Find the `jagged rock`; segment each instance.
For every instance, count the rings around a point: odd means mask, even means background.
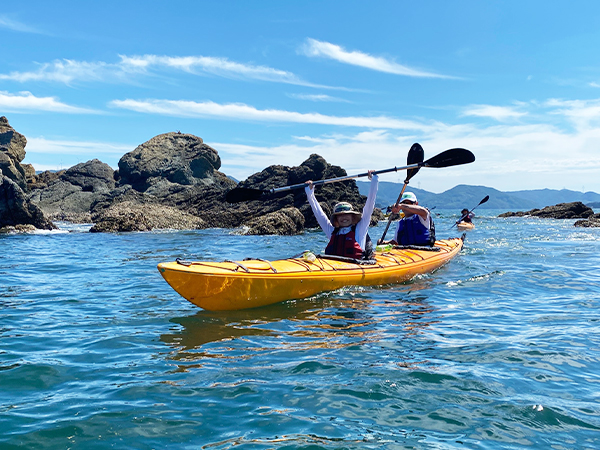
[[[31,225],[16,225],[14,226],[8,226],[0,227],[0,234],[9,234],[24,233],[28,233],[36,231],[37,229],[35,226]]]
[[[600,227],[600,213],[595,214],[591,215],[593,216],[589,216],[587,220],[579,220],[574,223],[575,228],[576,227]]]
[[[0,227],[26,225],[32,225],[39,229],[45,229],[50,230],[56,228],[52,222],[45,218],[41,209],[29,201],[20,186],[8,177],[4,176],[0,173]]]
[[[201,219],[171,207],[155,204],[142,204],[129,201],[115,204],[108,208],[103,210],[92,218],[95,224],[89,231],[94,232],[140,231],[149,231],[155,229],[199,229],[206,228],[204,223]]]
[[[562,203],[552,206],[548,206],[542,209],[534,209],[527,212],[509,212],[498,215],[500,217],[512,217],[516,216],[519,217],[528,216],[544,218],[566,219],[587,218],[594,214],[593,210],[581,202],[573,202],[569,203]]]
[[[59,174],[57,179],[49,183],[47,188],[33,190],[30,197],[31,201],[40,207],[48,217],[54,220],[65,220],[77,223],[89,223],[91,219],[90,208],[93,202],[97,200],[104,194],[108,194],[115,188],[114,171],[109,165],[95,159],[85,163],[81,163]],[[46,175],[44,179],[50,179],[51,175]]]
[[[105,193],[110,191],[115,188],[114,171],[109,165],[102,162],[97,159],[93,159],[85,163],[81,163],[74,166],[65,171],[59,178],[64,181],[71,183],[72,185],[81,187],[82,191],[87,192]]]
[[[346,171],[341,167],[329,164],[324,158],[316,154],[313,154],[298,167],[289,167],[278,165],[271,166],[241,182],[238,186],[265,190],[273,187],[277,187],[300,184],[310,180],[319,180],[340,177],[347,175]],[[315,228],[319,226],[307,200],[304,189],[296,189],[291,191],[285,191],[276,195],[269,195],[263,200],[248,202],[241,204],[232,205],[232,210],[241,210],[250,215],[250,220],[274,212],[290,207],[298,209],[305,218],[304,228]],[[361,195],[354,179],[342,182],[330,183],[315,187],[315,196],[328,216],[330,214],[336,202],[345,201],[351,203],[360,211],[364,206],[367,197]],[[373,225],[384,216],[378,208],[374,213],[372,219]],[[260,212],[255,215],[247,210]],[[248,220],[241,222],[246,225]]]
[[[296,208],[284,208],[282,210],[270,213],[264,216],[253,219],[245,223],[245,226],[248,227],[243,234],[252,235],[295,235],[303,231],[305,219],[301,212]]]
[[[182,185],[191,185],[199,183],[207,185],[213,183],[213,173],[220,168],[221,162],[216,150],[205,144],[201,138],[190,134],[176,133],[172,132],[159,135],[140,145],[135,150],[124,155],[119,162],[120,185],[128,184],[133,186],[136,190],[145,191],[155,183],[163,179]]]
[[[30,192],[36,189],[43,189],[47,188],[50,183],[58,179],[62,175],[66,172],[66,170],[54,171],[50,171],[48,170],[35,175],[30,181],[28,178],[28,189]]]
[[[20,163],[25,157],[25,148],[27,141],[23,135],[15,131],[10,125],[6,116],[0,117],[0,168],[4,175],[16,183],[23,191],[27,191],[27,186],[25,170]]]

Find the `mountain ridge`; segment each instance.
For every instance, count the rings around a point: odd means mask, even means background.
[[[489,201],[479,206],[479,208],[491,209],[528,210],[564,203],[579,201],[592,207],[596,204],[600,205],[600,194],[590,191],[584,193],[565,189],[560,190],[546,189],[510,191],[503,192],[491,187],[461,184],[439,194],[413,187],[409,185],[406,190],[414,193],[419,200],[419,204],[431,208],[435,207],[449,209],[474,208],[485,196],[489,195]],[[383,209],[392,204],[396,201],[403,185],[402,183],[380,181],[376,202],[376,206]],[[370,182],[356,181],[360,194],[367,195]]]

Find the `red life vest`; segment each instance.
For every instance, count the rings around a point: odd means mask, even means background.
[[[339,229],[337,227],[333,232],[330,241],[325,250],[325,254],[341,256],[351,258],[359,259],[363,257],[363,250],[355,239],[355,224],[347,234],[338,234]]]

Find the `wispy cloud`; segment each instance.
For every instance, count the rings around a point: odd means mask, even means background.
[[[60,154],[71,154],[83,156],[84,155],[95,158],[100,158],[100,155],[117,155],[121,156],[126,153],[133,150],[136,146],[127,144],[87,141],[59,140],[48,139],[43,137],[35,137],[33,138],[28,138],[27,145],[27,153]]]
[[[233,104],[221,104],[213,102],[198,102],[183,100],[162,100],[158,99],[144,100],[127,99],[110,101],[109,105],[118,108],[144,113],[193,118],[198,117],[208,117],[267,122],[281,122],[330,125],[352,127],[416,130],[426,130],[431,129],[431,125],[383,116],[373,117],[339,116],[324,115],[319,113],[304,113],[274,109],[266,110],[261,110],[249,105],[239,103]]]
[[[221,77],[282,83],[316,88],[345,90],[345,88],[320,85],[308,82],[290,72],[265,66],[239,63],[224,58],[201,56],[166,56],[152,55],[130,56],[120,55],[120,61],[112,63],[100,61],[93,62],[64,59],[38,64],[38,69],[31,71],[16,71],[6,74],[0,74],[0,80],[8,80],[20,82],[37,81],[59,82],[66,84],[71,84],[77,82],[131,82],[133,76],[140,76],[158,73],[165,70],[180,71],[197,75],[208,74]]]
[[[488,105],[470,105],[463,110],[463,116],[489,117],[499,121],[505,121],[509,119],[516,119],[527,114],[511,107]]]
[[[100,112],[90,109],[69,105],[60,101],[55,97],[36,97],[30,92],[25,91],[14,94],[4,91],[0,91],[0,107],[11,112],[28,112],[41,111],[76,114],[100,114]]]
[[[25,24],[19,21],[12,19],[5,14],[0,14],[0,28],[8,29],[14,31],[29,33],[40,33],[40,31],[33,27]]]
[[[580,129],[600,128],[600,99],[584,100],[570,100],[550,99],[544,105],[555,109],[550,113],[557,115],[561,115],[565,117],[576,127]]]
[[[378,56],[374,56],[358,51],[347,51],[341,46],[330,43],[308,38],[299,51],[310,57],[320,57],[332,59],[342,63],[358,66],[377,71],[399,75],[414,77],[431,78],[454,78],[449,76],[434,73],[412,68]]]
[[[335,102],[352,103],[348,100],[328,95],[326,94],[288,94],[289,97],[301,100],[304,100],[316,102]]]

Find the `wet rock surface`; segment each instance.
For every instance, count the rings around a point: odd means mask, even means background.
[[[507,212],[499,215],[498,217],[522,217],[527,216],[545,218],[564,219],[587,218],[594,215],[593,209],[580,202],[573,202],[569,203],[562,203],[552,206],[548,206],[542,209],[535,209],[525,212],[520,211],[518,212]]]

